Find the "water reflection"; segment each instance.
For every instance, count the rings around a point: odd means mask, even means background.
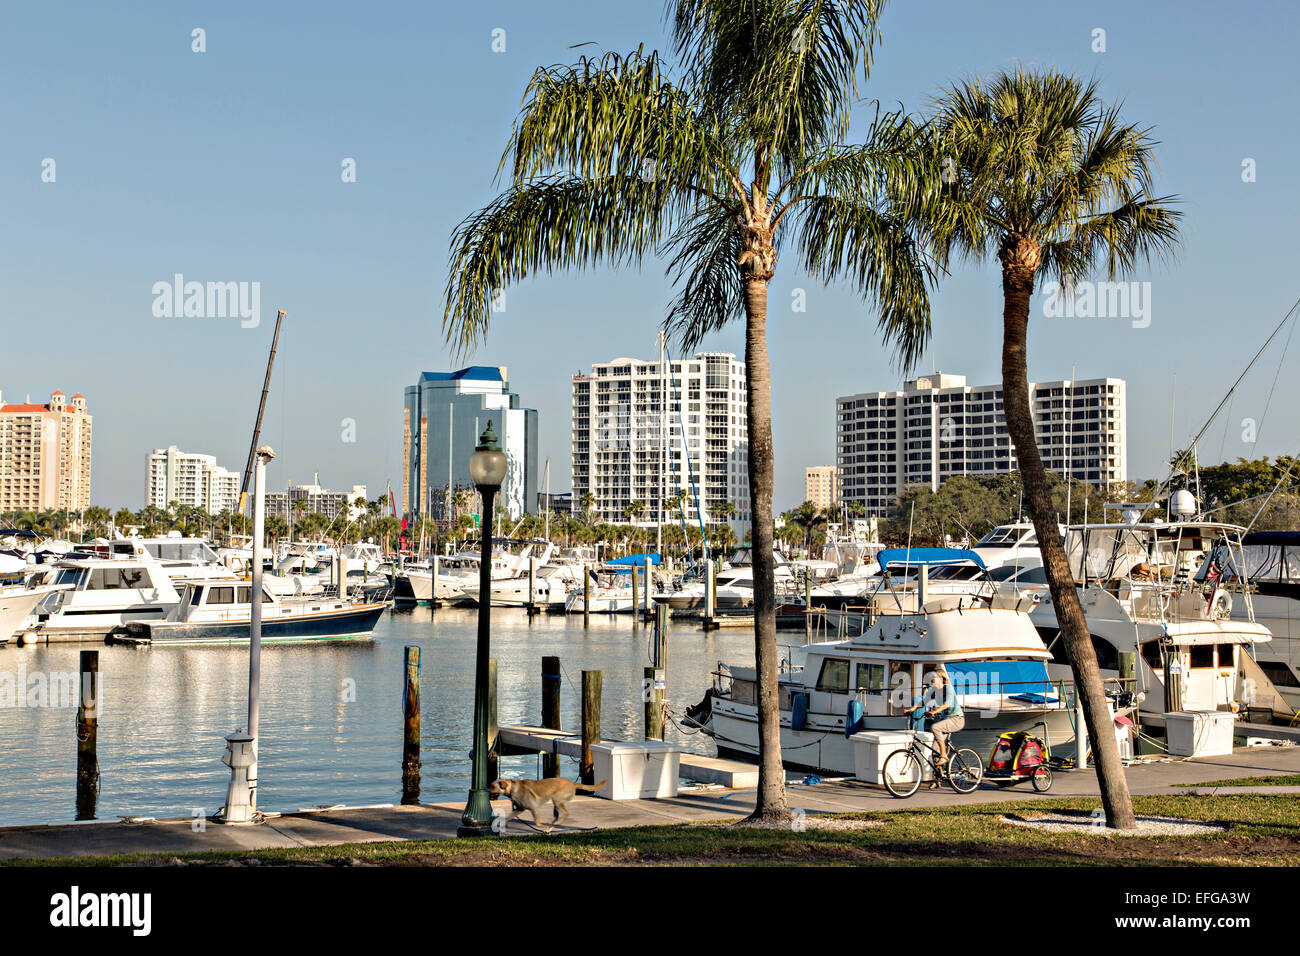
[[[419,796],[427,802],[462,799],[469,785],[476,616],[470,610],[416,608],[389,612],[381,621],[374,641],[263,647],[258,808],[279,811],[336,803],[399,803],[403,793],[405,644],[420,647],[421,749]],[[246,720],[247,647],[99,647],[101,694],[98,725],[98,817],[209,815],[223,804],[229,771],[221,762],[225,736]],[[640,739],[643,735],[642,681],[653,630],[626,619],[593,615],[586,629],[580,616],[543,615],[530,619],[521,611],[502,609],[493,612],[493,655],[499,660],[498,703],[500,724],[541,724],[543,655],[560,657],[560,719],[564,729],[579,729],[581,670],[603,669],[603,730],[610,739]],[[77,816],[76,700],[56,706],[0,706],[0,825],[69,821]],[[752,663],[752,633],[745,631],[704,632],[674,621],[669,658],[669,707],[676,714],[702,697],[718,661]],[[80,644],[0,649],[0,677],[77,672]],[[541,776],[538,757],[502,757],[502,772]],[[669,723],[666,738],[694,751],[713,752],[707,737],[685,734]],[[561,757],[560,773],[576,778],[574,761]]]

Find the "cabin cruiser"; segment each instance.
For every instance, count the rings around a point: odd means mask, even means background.
[[[507,578],[494,578],[491,587],[491,601],[494,606],[527,606],[531,601],[534,606],[543,606],[556,610],[564,610],[571,590],[581,589],[584,572],[595,559],[594,549],[579,549],[565,548],[545,564],[534,563],[531,585],[526,562],[523,573]],[[461,586],[461,594],[468,603],[477,605],[479,601],[479,580]]]
[[[44,567],[28,583],[34,587],[53,585],[58,588],[37,605],[29,622],[33,625],[26,636],[41,642],[101,640],[134,621],[162,620],[177,607],[180,597],[166,568],[157,561],[132,558],[88,559],[67,559]]]
[[[875,622],[853,638],[807,645],[803,665],[784,668],[778,680],[782,753],[786,766],[842,774],[855,773],[853,733],[863,730],[901,730],[909,728],[908,710],[922,692],[934,664],[945,665],[967,718],[965,728],[954,736],[954,743],[986,754],[1001,733],[1038,728],[1053,747],[1074,739],[1065,685],[1050,679],[1046,667],[1051,657],[1029,617],[1030,600],[1001,595],[929,594],[925,587],[930,569],[967,565],[979,557],[960,549],[920,549],[885,549],[877,558],[886,572],[896,563],[924,567],[919,592],[881,594]],[[715,740],[719,753],[753,758],[758,754],[757,679],[756,668],[721,665],[705,707],[692,709],[693,717]]]
[[[1234,622],[1249,622],[1252,613],[1255,621],[1268,629],[1274,639],[1255,646],[1255,660],[1291,710],[1300,709],[1300,532],[1294,531],[1247,532],[1242,538],[1240,562],[1229,547],[1220,546],[1211,551],[1195,578],[1202,583],[1218,578],[1220,588],[1231,596],[1229,619]]]
[[[754,575],[752,563],[748,560],[749,548],[734,555],[729,567],[715,571],[715,608],[746,607],[752,605],[754,598]],[[699,609],[705,606],[706,599],[705,582],[699,580],[683,585],[675,591],[653,595],[656,602],[666,604],[674,610]],[[776,594],[792,597],[799,593],[798,582],[792,570],[793,566],[777,553],[778,558],[773,569]]]
[[[249,641],[251,632],[251,582],[200,579],[184,582],[180,602],[164,620],[133,621],[114,639],[153,644],[239,643]],[[387,605],[383,602],[355,603],[336,597],[284,598],[263,587],[261,614],[261,639],[265,641],[314,641],[369,637]]]
[[[1120,654],[1134,652],[1136,688],[1142,714],[1158,715],[1168,712],[1267,709],[1274,715],[1287,718],[1293,713],[1275,684],[1254,657],[1273,640],[1268,628],[1255,618],[1251,588],[1234,591],[1224,586],[1222,567],[1247,568],[1242,548],[1242,527],[1188,518],[1184,520],[1082,525],[1067,530],[1066,549],[1103,679],[1119,679]],[[1033,621],[1054,656],[1048,672],[1063,676],[1070,671],[1051,595],[1045,593],[1032,612]]]
[[[407,565],[397,576],[394,593],[397,599],[422,603],[434,601],[454,604],[469,603],[463,589],[467,586],[477,588],[480,578],[481,551],[464,550],[454,555],[438,558],[438,574],[434,576],[433,561]],[[494,538],[491,575],[493,580],[513,578],[526,572],[529,558],[534,558],[539,566],[548,562],[556,547],[548,541],[521,541],[514,539]]]
[[[42,584],[34,587],[17,584],[0,586],[0,646],[4,646],[13,636],[23,634],[27,628],[28,621],[38,605],[54,592],[70,588],[70,585]]]
[[[1014,567],[1024,570],[1042,567],[1042,559],[1034,525],[1028,521],[1019,521],[997,526],[973,544],[971,549],[979,555],[984,564],[990,571],[1002,567]],[[1064,525],[1057,525],[1063,538],[1066,530]]]

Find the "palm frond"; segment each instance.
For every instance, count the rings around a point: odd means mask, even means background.
[[[512,187],[488,206],[464,219],[452,234],[449,278],[445,292],[443,334],[462,354],[484,338],[491,314],[493,294],[537,271],[592,267],[600,262],[613,267],[638,262],[671,232],[680,200],[668,185],[625,175],[593,180],[558,175]]]

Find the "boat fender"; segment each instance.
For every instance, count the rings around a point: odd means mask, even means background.
[[[848,701],[846,711],[845,728],[844,732],[847,739],[862,729],[863,717],[863,708],[860,700],[853,698]]]
[[[791,730],[802,731],[806,728],[809,699],[807,692],[798,692],[791,695]]]

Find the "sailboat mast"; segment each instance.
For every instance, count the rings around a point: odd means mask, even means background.
[[[659,333],[659,367],[661,387],[661,412],[659,426],[660,440],[659,497],[656,515],[657,535],[657,550],[662,557],[663,547],[663,519],[665,504],[667,456],[667,434],[666,430],[667,414],[667,378],[665,364],[665,332],[661,329]]]

